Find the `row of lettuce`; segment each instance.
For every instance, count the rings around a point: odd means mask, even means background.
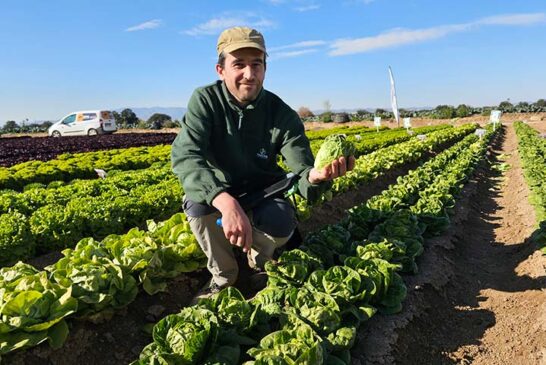
[[[21,262],[0,270],[0,354],[5,354],[19,348],[33,346],[47,340],[54,347],[61,346],[69,332],[64,318],[73,316],[80,317],[93,317],[109,315],[115,309],[126,305],[135,299],[139,284],[147,293],[152,294],[165,288],[166,280],[184,272],[190,272],[205,265],[205,258],[192,235],[183,215],[179,213],[160,225],[150,220],[146,231],[135,228],[124,235],[111,235],[99,242],[90,238],[79,241],[74,249],[63,250],[63,259],[41,271]],[[268,267],[268,273],[279,280],[271,279],[269,284],[295,281],[302,284],[311,272],[309,268],[299,262],[301,257],[314,257],[325,271],[314,275],[316,284],[327,283],[326,279],[338,275],[340,280],[349,274],[350,282],[359,280],[353,271],[360,272],[353,252],[361,252],[364,261],[367,250],[379,250],[389,256],[385,248],[394,249],[390,264],[378,260],[378,271],[386,273],[383,294],[390,296],[373,299],[366,294],[357,297],[374,304],[379,299],[383,311],[396,311],[405,289],[393,270],[408,267],[413,271],[414,266],[406,263],[405,255],[413,258],[419,250],[406,248],[410,231],[420,243],[421,227],[415,216],[408,212],[401,213],[383,212],[365,207],[353,209],[346,221],[339,225],[329,227],[310,235],[306,242],[307,249],[284,253],[277,265]],[[375,309],[360,304],[352,313],[362,320],[370,316]],[[374,236],[379,245],[357,249],[358,241],[369,234]],[[344,262],[346,257],[352,255],[355,267],[328,269]],[[400,242],[393,244],[383,242],[382,236],[393,237],[393,226]],[[276,289],[258,295],[267,302],[269,294],[275,296]],[[455,146],[460,150],[467,146],[470,136]],[[370,285],[368,280],[350,290],[354,290],[361,285]],[[293,299],[303,303],[309,298]],[[280,308],[278,302],[272,302],[273,307]],[[395,286],[386,284],[394,281],[399,284]],[[307,293],[313,297],[320,294]],[[448,152],[443,152],[434,161]]]
[[[90,179],[97,178],[97,169],[109,172],[114,171],[125,171],[146,168],[157,163],[169,163],[171,149],[170,145],[158,145],[151,147],[137,147],[81,153],[68,153],[60,155],[55,159],[47,161],[29,161],[9,167],[0,167],[0,189],[10,189],[19,191],[48,186],[55,188],[74,179]],[[361,139],[361,154],[366,153],[371,149],[381,148],[384,139],[392,139],[395,135],[404,136],[404,129],[385,130],[379,133],[372,133],[374,129],[363,127],[354,127],[352,128],[334,128],[328,133],[344,133],[351,136],[359,135]],[[311,131],[307,133],[312,141],[313,148],[318,149],[318,145],[327,133],[323,131]],[[423,127],[421,132],[417,129],[418,133],[423,133],[429,130],[441,128],[446,126],[437,126],[435,127]]]
[[[441,150],[444,146],[455,142],[476,130],[477,124],[467,124],[459,127],[439,130],[425,135],[424,138],[413,138],[406,142],[395,144],[389,147],[383,148],[363,156],[356,160],[355,168],[344,177],[336,179],[330,191],[323,195],[315,205],[320,205],[334,196],[350,190],[363,183],[368,182],[382,175],[387,171],[419,160],[426,154],[435,151]],[[299,216],[304,219],[310,215],[313,207],[308,201],[296,195],[296,200],[295,204],[297,208]]]
[[[150,147],[137,147],[80,153],[68,153],[60,155],[55,159],[47,161],[32,160],[9,167],[0,167],[0,189],[11,189],[19,191],[26,187],[28,189],[53,183],[52,187],[56,187],[61,184],[76,179],[88,179],[97,178],[96,168],[107,171],[114,170],[130,170],[146,168],[155,163],[160,162],[167,163],[170,159],[170,145],[158,145]]]
[[[66,249],[59,261],[41,271],[27,264],[19,262],[13,266],[0,269],[0,356],[19,348],[34,346],[46,340],[55,348],[63,344],[68,334],[68,327],[64,318],[71,316],[86,318],[109,317],[116,308],[124,307],[133,301],[137,294],[139,285],[151,295],[165,288],[166,280],[185,272],[190,272],[205,266],[207,260],[199,247],[182,213],[178,213],[165,222],[157,224],[150,220],[147,230],[132,229],[125,235],[112,235],[99,242],[89,238],[81,240],[74,249]]]
[[[48,189],[35,189],[14,197],[14,204],[20,203],[16,209],[10,209],[0,216],[0,264],[5,264],[67,247],[73,247],[81,238],[88,237],[101,239],[112,233],[121,233],[131,228],[143,225],[148,218],[166,219],[180,210],[182,195],[180,185],[168,166],[152,168],[129,174],[124,173],[105,181],[86,181],[52,190]],[[70,195],[74,188],[78,188],[84,186],[77,194]],[[22,196],[30,199],[16,199]],[[93,197],[92,192],[98,193]]]
[[[119,172],[104,179],[78,180],[56,187],[30,189],[24,192],[6,191],[0,194],[0,265],[5,265],[22,259],[72,246],[85,236],[101,239],[110,234],[119,234],[133,227],[143,225],[148,218],[165,219],[180,210],[182,194],[181,187],[168,165],[159,162],[147,169]],[[388,144],[399,143],[401,138],[406,139],[411,137],[403,130],[392,131],[388,130],[370,138],[373,143],[360,143],[361,150],[368,150],[373,146],[377,148]],[[455,138],[468,129],[441,127],[425,127],[422,131],[427,132],[439,129],[428,141],[423,143],[413,137],[422,152],[432,145],[430,141],[444,141],[433,136],[451,136],[446,138]],[[375,161],[373,156],[367,164],[358,162],[358,166],[364,165],[376,173],[365,175],[369,179],[390,168],[390,164],[378,165],[384,163],[385,158]],[[398,152],[383,148],[379,156],[387,156]],[[356,179],[356,175],[348,179]],[[404,159],[397,158],[403,163]],[[415,158],[421,155],[415,154]]]
[[[518,139],[518,149],[523,166],[525,179],[531,191],[531,195],[530,200],[535,209],[539,228],[535,233],[533,237],[540,246],[543,253],[546,253],[546,139],[530,126],[522,122],[516,122],[514,125]]]
[[[20,191],[50,184],[54,187],[75,179],[92,179],[97,177],[96,168],[107,171],[118,170],[125,171],[146,168],[155,163],[167,163],[170,159],[171,145],[158,145],[150,147],[136,147],[121,149],[104,150],[92,152],[60,154],[56,159],[46,161],[32,160],[9,167],[0,167],[0,189],[11,189]],[[360,127],[354,129],[356,133],[373,129]],[[312,137],[313,132],[309,132]]]
[[[483,139],[471,135],[412,173],[400,179],[397,184],[367,202],[348,211],[346,218],[338,224],[327,226],[309,235],[299,249],[284,252],[277,262],[267,262],[268,285],[253,298],[247,301],[235,288],[227,288],[193,306],[182,309],[180,313],[168,315],[155,325],[152,332],[153,341],[143,349],[139,358],[131,365],[158,364],[242,364],[248,365],[283,364],[314,364],[347,365],[352,363],[350,350],[354,346],[359,326],[378,311],[387,314],[400,311],[407,292],[400,272],[412,273],[417,269],[415,258],[423,252],[424,237],[441,233],[449,223],[449,213],[462,186],[482,159],[493,132],[490,128]]]

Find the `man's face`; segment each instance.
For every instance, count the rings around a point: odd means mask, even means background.
[[[224,67],[217,64],[216,69],[219,76],[226,84],[229,91],[242,108],[255,100],[261,90],[265,76],[265,56],[263,52],[254,48],[241,48],[226,55],[225,60]]]

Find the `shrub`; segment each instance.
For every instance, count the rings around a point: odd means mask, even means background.
[[[320,115],[320,121],[325,123],[332,122],[332,113],[330,112],[325,112]]]

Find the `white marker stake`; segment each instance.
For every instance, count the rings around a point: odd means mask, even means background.
[[[403,118],[404,127],[407,129],[411,128],[411,118],[409,117],[405,118]]]
[[[374,125],[376,128],[376,132],[379,132],[379,129],[381,125],[381,117],[374,117]]]
[[[500,123],[500,118],[502,114],[502,111],[498,110],[492,110],[490,116],[490,122],[493,123],[493,127],[495,131],[496,129],[497,122],[498,123]]]
[[[479,136],[480,140],[482,139],[486,132],[486,130],[484,129],[476,129],[475,131],[475,135]]]

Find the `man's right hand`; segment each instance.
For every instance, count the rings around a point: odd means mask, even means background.
[[[222,192],[213,199],[212,204],[215,208],[219,210],[222,216],[222,226],[226,238],[231,244],[242,248],[244,252],[248,252],[252,245],[252,227],[248,217],[236,199],[226,192]]]

